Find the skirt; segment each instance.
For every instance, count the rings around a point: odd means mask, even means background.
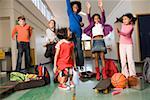
[[[104,39],[93,39],[92,48],[92,53],[99,52],[104,52],[106,55],[107,51],[105,44]]]

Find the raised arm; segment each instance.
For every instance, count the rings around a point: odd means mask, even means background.
[[[103,25],[106,21],[105,14],[103,7],[103,4],[101,0],[98,0],[98,7],[100,8],[101,14],[101,22]]]
[[[68,15],[70,13],[72,13],[72,8],[70,2],[70,0],[66,0],[67,10]]]
[[[92,19],[90,15],[91,7],[91,6],[89,2],[86,2],[87,15],[89,23],[90,23]]]

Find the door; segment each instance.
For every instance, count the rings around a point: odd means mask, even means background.
[[[150,57],[150,14],[146,14],[148,15],[138,15],[138,26],[139,32],[140,46],[141,56],[141,60],[144,60],[146,56],[147,57]]]

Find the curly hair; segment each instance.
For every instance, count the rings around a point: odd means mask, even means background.
[[[101,19],[100,15],[97,13],[93,15],[92,18],[94,21],[94,17],[97,16],[98,16],[99,19]]]
[[[68,37],[67,32],[67,28],[65,27],[63,28],[57,29],[57,37],[60,39],[67,39]]]
[[[73,1],[70,3],[72,8],[75,3],[78,7],[79,8],[77,12],[78,14],[80,12],[82,8],[81,7],[81,2],[79,1]]]

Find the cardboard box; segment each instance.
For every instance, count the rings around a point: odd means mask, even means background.
[[[146,83],[143,76],[141,76],[137,78],[137,85],[135,86],[131,86],[131,88],[139,90],[141,90],[145,89],[146,85]]]

